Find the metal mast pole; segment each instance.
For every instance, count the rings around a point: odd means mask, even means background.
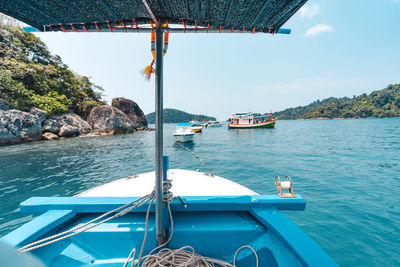
[[[155,144],[155,166],[156,182],[155,180],[156,188],[156,205],[155,210],[156,238],[158,245],[163,244],[165,240],[165,236],[163,226],[163,187],[162,183],[163,167],[163,30],[160,23],[158,24],[155,30],[156,52],[156,60],[155,83],[155,103],[156,121]]]

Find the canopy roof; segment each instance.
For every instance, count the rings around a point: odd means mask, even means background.
[[[155,20],[162,23],[179,24],[186,31],[187,27],[201,28],[213,31],[230,31],[235,32],[239,31],[276,33],[283,25],[307,0],[94,0],[7,0],[0,2],[0,12],[4,13],[28,24],[41,31],[134,31],[139,31],[141,26],[152,24]]]
[[[253,117],[256,118],[264,118],[272,116],[269,114],[267,115],[266,113],[265,115],[255,116]]]

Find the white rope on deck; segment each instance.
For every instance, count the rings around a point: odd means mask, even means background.
[[[156,247],[147,255],[142,258],[142,254],[147,238],[147,232],[145,234],[139,257],[136,263],[134,263],[134,255],[132,259],[132,267],[138,266],[143,267],[172,267],[176,266],[193,267],[214,267],[216,264],[222,267],[235,267],[236,259],[239,251],[245,248],[251,249],[255,256],[256,260],[256,267],[260,266],[257,253],[251,246],[247,245],[241,246],[235,253],[233,259],[233,264],[220,260],[196,254],[194,248],[190,246],[186,246],[176,249],[163,248],[169,243],[173,236],[174,230],[173,218],[170,204],[174,198],[173,194],[169,190],[172,186],[171,181],[167,180],[164,185],[164,188],[168,188],[164,194],[164,200],[167,204],[170,219],[171,231],[169,238],[165,243]],[[134,248],[128,257],[123,267],[126,267],[135,248]],[[149,209],[146,216],[146,232],[148,229],[148,217]],[[155,251],[159,251],[157,253],[153,254]]]
[[[173,194],[168,190],[172,187],[171,180],[163,181],[164,196],[163,194],[163,201],[167,203],[168,210],[170,219],[171,231],[169,238],[165,243],[153,249],[149,254],[142,256],[147,239],[149,224],[150,209],[155,199],[155,191],[138,199],[101,215],[82,225],[74,227],[68,230],[34,242],[20,248],[20,252],[26,252],[49,245],[84,232],[99,225],[108,221],[125,215],[129,212],[149,202],[146,214],[145,227],[145,232],[138,259],[135,264],[136,248],[132,249],[123,266],[126,267],[131,261],[131,266],[152,267],[170,267],[174,266],[201,267],[214,267],[215,264],[224,267],[235,267],[236,258],[240,250],[247,247],[252,250],[256,258],[256,266],[258,267],[259,263],[257,253],[251,246],[247,245],[241,246],[235,253],[233,260],[233,264],[220,260],[196,254],[193,247],[189,246],[185,246],[174,250],[167,248],[163,248],[169,243],[173,236],[174,227],[172,213],[170,204],[174,198]],[[115,212],[115,214],[96,223],[95,222]],[[153,254],[156,250],[157,253]]]
[[[31,243],[20,248],[19,247],[19,251],[26,252],[57,242],[70,237],[86,231],[99,225],[110,220],[115,218],[120,217],[126,214],[130,211],[143,205],[148,201],[155,198],[154,195],[154,191],[150,194],[142,197],[136,200],[122,206],[106,213],[82,225],[76,227],[70,228],[72,229],[66,231]],[[127,206],[131,206],[112,216],[92,225],[88,226],[90,224],[97,221],[102,218],[106,217],[106,216],[118,211]],[[75,233],[67,234],[71,232]]]

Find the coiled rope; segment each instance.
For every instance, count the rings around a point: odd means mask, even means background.
[[[126,267],[132,257],[132,267],[138,266],[145,267],[171,267],[175,266],[196,267],[214,267],[216,263],[220,267],[235,267],[236,259],[239,251],[246,247],[252,250],[256,258],[256,267],[258,267],[259,263],[258,256],[255,250],[251,246],[247,245],[242,246],[234,253],[233,264],[220,260],[196,254],[193,247],[189,246],[185,246],[178,249],[163,248],[169,243],[173,236],[174,230],[174,224],[170,204],[174,198],[179,198],[174,196],[169,190],[172,187],[171,180],[164,181],[163,187],[168,190],[164,194],[163,199],[167,204],[170,221],[170,226],[171,232],[167,241],[150,251],[150,253],[142,258],[142,254],[147,238],[147,233],[145,233],[144,240],[143,240],[139,257],[136,263],[134,263],[136,249],[134,247],[122,267]],[[150,210],[148,209],[146,216],[146,232],[148,231],[148,215]],[[159,251],[157,253],[153,254],[155,251]]]

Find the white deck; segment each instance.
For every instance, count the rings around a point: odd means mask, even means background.
[[[179,169],[172,169],[168,171],[168,179],[172,179],[172,187],[170,191],[176,196],[222,196],[245,195],[258,195],[255,192],[239,184],[218,176],[211,176],[206,173]],[[142,196],[149,193],[154,189],[155,183],[155,172],[149,172],[133,176],[127,177],[96,187],[77,195],[79,197],[121,197]]]

